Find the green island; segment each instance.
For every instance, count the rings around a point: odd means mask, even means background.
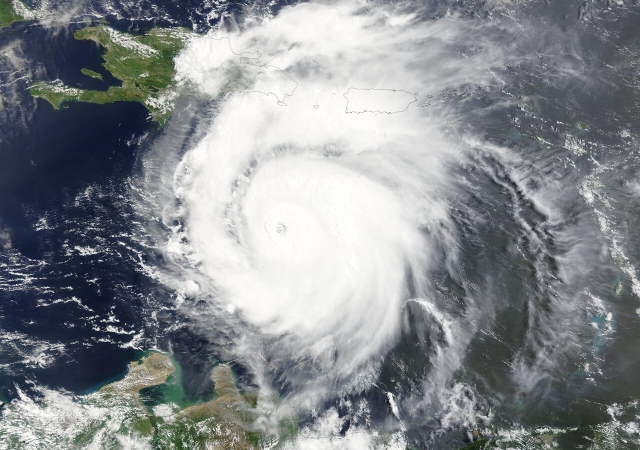
[[[21,14],[19,10],[26,11],[30,10],[26,6],[17,0],[0,0],[0,28],[10,25],[12,23],[25,20],[25,17]]]
[[[81,71],[83,74],[96,79],[101,80],[103,79],[102,75],[96,72],[89,69],[83,68],[82,67]]]
[[[47,391],[39,403],[27,399],[22,408],[10,404],[4,406],[4,416],[0,423],[0,440],[6,449],[20,449],[34,442],[47,442],[53,448],[111,448],[205,449],[216,448],[234,450],[278,448],[296,435],[298,429],[298,420],[294,413],[274,424],[276,434],[271,429],[269,434],[256,427],[257,419],[265,417],[257,411],[258,399],[254,394],[241,393],[236,386],[235,377],[229,365],[221,364],[214,368],[211,377],[214,384],[214,398],[208,401],[189,405],[184,399],[180,367],[168,355],[153,351],[131,364],[124,378],[106,385],[94,393],[74,398],[54,391]]]
[[[103,25],[80,29],[73,35],[77,40],[92,40],[104,49],[104,67],[116,78],[121,81],[122,86],[111,86],[105,91],[81,89],[67,86],[58,80],[51,82],[42,81],[32,84],[29,90],[32,96],[42,98],[47,101],[56,109],[64,107],[66,103],[73,101],[87,102],[101,104],[123,101],[132,101],[141,103],[148,109],[153,120],[162,128],[171,114],[177,94],[174,88],[174,77],[175,73],[174,58],[194,34],[186,29],[170,29],[154,28],[144,35],[134,35],[117,31]],[[87,69],[83,69],[84,74],[96,78],[101,75]]]

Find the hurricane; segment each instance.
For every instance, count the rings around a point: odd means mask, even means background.
[[[414,339],[422,361],[397,363],[419,378],[420,394],[406,400],[404,415],[445,408],[453,396],[467,396],[464,386],[451,387],[452,376],[460,369],[475,333],[491,321],[502,307],[489,286],[479,286],[493,277],[479,268],[473,279],[459,257],[484,238],[482,228],[490,223],[481,206],[472,204],[478,184],[493,182],[516,195],[516,210],[512,219],[536,248],[532,255],[543,285],[555,277],[544,259],[551,256],[544,240],[519,213],[518,195],[530,195],[518,178],[520,156],[484,138],[466,121],[488,120],[493,110],[518,103],[501,95],[506,66],[527,63],[527,52],[503,41],[520,39],[511,24],[485,29],[454,11],[432,20],[433,12],[417,6],[342,1],[301,4],[281,9],[275,17],[240,28],[229,22],[191,41],[175,61],[181,90],[205,106],[187,107],[182,127],[192,130],[189,120],[197,119],[197,132],[188,132],[178,156],[170,147],[177,138],[160,139],[148,159],[173,156],[161,184],[169,187],[162,215],[172,231],[165,238],[167,255],[181,267],[178,284],[180,307],[206,335],[232,328],[232,355],[248,367],[264,392],[280,392],[297,411],[312,411],[335,399],[368,391],[389,365],[389,357]],[[558,324],[539,319],[544,312],[535,306],[527,319],[540,324],[528,330],[531,349],[541,349],[567,336]],[[522,350],[516,382],[524,390],[537,386],[549,360],[528,361]],[[554,215],[554,204],[532,197],[522,201],[536,204],[534,214]],[[480,167],[484,180],[473,180],[466,171],[469,166]],[[380,390],[394,406],[393,387]],[[558,313],[575,308],[571,302],[558,305]],[[456,290],[459,300],[452,300],[446,290]],[[453,415],[469,416],[462,406]]]
[[[6,106],[24,97],[30,108],[0,110],[0,117],[34,129],[32,142],[8,126],[0,138],[30,152],[7,152],[4,184],[19,193],[0,204],[0,263],[6,272],[0,282],[12,301],[0,305],[0,325],[13,332],[0,336],[13,360],[0,368],[11,374],[0,403],[0,434],[28,437],[30,443],[53,435],[61,448],[89,438],[95,447],[167,448],[175,444],[245,448],[529,448],[609,448],[607,442],[638,442],[637,333],[640,287],[637,266],[638,155],[637,18],[623,13],[638,7],[627,3],[565,2],[320,0],[293,4],[194,2],[185,7],[154,0],[138,5],[110,2],[77,10],[91,17],[109,16],[111,8],[125,15],[106,24],[87,18],[66,28],[63,22],[14,22],[1,46]],[[32,173],[75,160],[83,162],[57,173],[55,190],[40,175],[22,180],[16,164]],[[84,364],[85,376],[68,377],[69,368]],[[86,119],[101,125],[85,137]],[[55,35],[62,52],[43,45]],[[32,43],[21,40],[26,31],[40,33]],[[42,315],[64,331],[49,332]],[[143,21],[149,8],[157,12],[153,24]],[[73,153],[65,147],[73,135]]]
[[[433,265],[452,264],[457,254],[457,234],[450,215],[452,193],[458,188],[449,168],[464,158],[470,144],[443,135],[449,115],[447,109],[427,106],[430,98],[446,89],[463,86],[481,90],[491,78],[489,67],[499,55],[450,56],[450,50],[474,30],[454,16],[425,27],[419,12],[357,2],[304,4],[282,10],[272,21],[241,31],[219,29],[193,41],[177,60],[178,76],[186,88],[219,100],[215,117],[199,142],[187,151],[175,171],[173,188],[184,224],[172,238],[170,246],[176,258],[187,258],[204,278],[219,307],[257,330],[270,344],[259,348],[271,367],[295,366],[277,374],[290,391],[293,404],[310,408],[328,397],[327,386],[335,385],[349,393],[366,374],[377,372],[381,356],[398,342],[407,303],[418,305],[438,317],[430,273]]]
[[[138,448],[475,450],[493,448],[623,450],[640,448],[639,326],[640,322],[640,82],[640,5],[638,0],[307,0],[303,1],[149,0],[0,0],[0,450]]]

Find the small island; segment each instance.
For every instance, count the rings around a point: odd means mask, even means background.
[[[347,101],[346,112],[360,114],[364,113],[385,114],[393,114],[403,112],[407,110],[411,104],[417,102],[417,94],[397,89],[379,89],[357,88],[351,87],[342,95]]]
[[[85,75],[95,79],[101,80],[103,79],[102,75],[96,72],[89,69],[84,68],[80,71]]]
[[[103,104],[121,101],[132,101],[141,103],[148,109],[153,120],[162,128],[172,113],[177,94],[174,89],[174,77],[175,73],[174,58],[191,38],[193,34],[190,30],[180,28],[172,29],[155,28],[144,35],[135,35],[119,32],[106,26],[82,28],[73,35],[77,40],[92,40],[104,49],[104,68],[122,82],[122,86],[112,86],[104,91],[83,89],[67,86],[61,81],[42,81],[32,84],[29,90],[32,96],[42,98],[48,102],[56,109],[64,107],[68,102],[75,101]],[[101,75],[88,69],[83,69],[84,75],[102,79]]]

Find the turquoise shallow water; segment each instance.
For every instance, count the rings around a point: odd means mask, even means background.
[[[461,349],[448,342],[444,323],[414,302],[402,309],[402,330],[398,341],[380,356],[377,376],[365,379],[368,389],[327,400],[321,407],[336,410],[343,420],[337,436],[366,425],[392,431],[400,426],[388,398],[393,393],[408,443],[415,448],[461,448],[475,439],[508,446],[508,434],[524,429],[517,446],[536,449],[545,443],[536,436],[550,433],[561,448],[615,448],[638,448],[638,435],[633,431],[640,388],[638,263],[640,250],[637,234],[640,218],[639,94],[637,83],[640,37],[639,6],[553,1],[514,5],[432,2],[423,11],[425,28],[450,11],[475,24],[471,37],[452,44],[451,53],[473,54],[473,39],[486,39],[509,54],[490,86],[467,86],[429,94],[432,105],[456,112],[448,133],[505,149],[502,154],[474,146],[468,159],[448,168],[457,183],[445,194],[456,233],[457,262],[447,265],[447,247],[435,248],[429,274],[407,274],[407,286],[413,277],[427,275],[434,286],[432,302],[469,340]],[[137,198],[143,176],[171,174],[177,160],[199,137],[216,110],[210,103],[184,97],[175,118],[165,130],[157,131],[140,104],[74,105],[59,112],[25,94],[27,82],[4,81],[2,95],[17,94],[17,102],[4,106],[0,134],[0,399],[12,400],[40,385],[84,395],[122,376],[141,350],[156,347],[175,351],[178,370],[165,384],[141,392],[146,407],[172,402],[181,408],[212,398],[211,370],[218,362],[231,359],[240,335],[253,336],[254,330],[228,323],[205,308],[209,299],[187,298],[180,300],[202,312],[202,322],[175,309],[177,293],[142,269],[141,265],[174,277],[175,265],[160,250],[172,221],[161,222],[162,213]],[[18,24],[0,32],[0,47],[24,58],[29,76],[96,88],[100,83],[80,75],[81,66],[101,70],[98,48],[36,24]],[[291,359],[285,346],[265,338],[264,375],[283,398],[296,393],[296,385],[281,380],[313,377],[317,361]],[[419,403],[442,364],[437,352],[462,355],[442,391],[451,397]],[[256,388],[255,367],[241,359],[236,362],[240,387]],[[165,4],[166,23],[191,24],[188,9]],[[113,20],[121,30],[148,28],[152,22],[132,20]],[[346,402],[370,404],[371,416],[356,418]],[[15,71],[5,56],[1,78]],[[174,154],[157,158],[158,148],[171,148]],[[302,426],[313,424],[316,416],[304,416]]]

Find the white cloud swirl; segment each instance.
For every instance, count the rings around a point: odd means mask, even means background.
[[[192,42],[176,61],[180,80],[201,92],[219,98],[220,108],[205,137],[184,158],[176,173],[175,190],[184,205],[189,243],[199,261],[201,269],[219,289],[219,299],[277,343],[269,351],[286,353],[292,360],[314,366],[316,378],[346,379],[388,349],[397,340],[403,306],[410,297],[429,297],[429,269],[434,245],[454,249],[446,197],[448,181],[446,163],[460,155],[460,147],[444,139],[440,131],[448,116],[443,109],[418,107],[432,94],[468,83],[482,84],[491,57],[460,56],[451,50],[465,30],[461,22],[452,18],[429,23],[418,20],[417,15],[394,12],[391,8],[350,1],[338,3],[310,3],[283,9],[276,18],[242,32],[217,31]],[[345,96],[353,88],[362,111],[348,111]],[[308,395],[315,381],[286,379],[289,383],[307,386]]]

